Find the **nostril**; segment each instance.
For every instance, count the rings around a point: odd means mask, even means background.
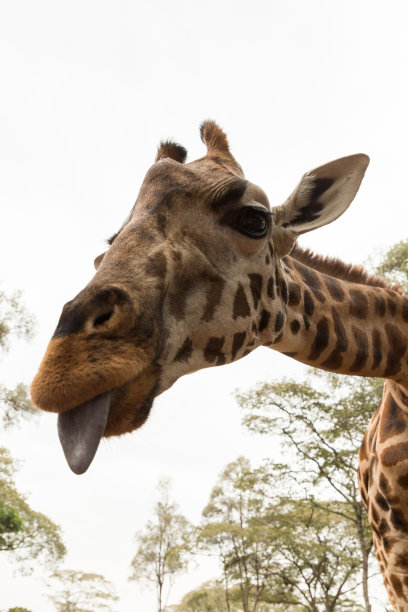
[[[95,328],[100,326],[109,321],[112,317],[114,313],[113,309],[110,310],[105,312],[104,312],[96,317],[93,322],[92,326]]]

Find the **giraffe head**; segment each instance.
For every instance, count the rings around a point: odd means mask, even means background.
[[[206,156],[185,165],[186,150],[171,142],[160,143],[155,163],[147,173],[134,206],[121,228],[110,240],[108,250],[95,260],[96,273],[87,286],[64,307],[58,324],[31,388],[33,403],[42,409],[59,413],[59,434],[69,464],[76,473],[84,472],[92,460],[101,437],[121,434],[139,428],[147,418],[155,397],[168,388],[181,376],[205,367],[232,362],[262,344],[271,344],[285,323],[287,294],[280,261],[292,248],[298,235],[331,222],[344,212],[356,194],[368,163],[366,155],[355,155],[332,162],[304,175],[296,189],[283,205],[271,208],[267,196],[259,187],[245,179],[241,168],[232,155],[224,132],[211,120],[201,126],[201,136],[207,148]]]

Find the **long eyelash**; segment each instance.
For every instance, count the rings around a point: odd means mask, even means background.
[[[119,232],[114,233],[109,239],[106,240],[106,241],[108,245],[112,245],[112,244],[116,238],[118,236]]]

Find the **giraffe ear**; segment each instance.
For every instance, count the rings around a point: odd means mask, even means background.
[[[278,254],[282,256],[290,252],[296,240],[297,236],[332,222],[345,212],[357,193],[369,162],[369,157],[364,154],[354,154],[334,161],[319,167],[305,174],[295,190],[283,205],[274,208],[275,218],[275,234],[274,241]]]
[[[94,262],[94,266],[96,270],[97,270],[106,253],[106,251],[95,258]]]

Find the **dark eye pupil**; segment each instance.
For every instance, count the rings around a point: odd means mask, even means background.
[[[246,210],[241,214],[240,219],[240,226],[245,230],[250,233],[257,234],[261,234],[266,231],[267,225],[267,220],[264,214],[258,211],[252,210]]]

